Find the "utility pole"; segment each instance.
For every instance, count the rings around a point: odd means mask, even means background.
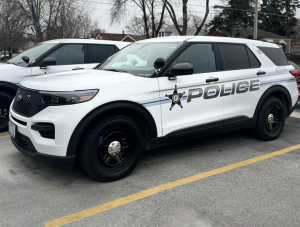
[[[258,38],[258,0],[255,0],[255,11],[254,26],[254,39],[257,40]]]

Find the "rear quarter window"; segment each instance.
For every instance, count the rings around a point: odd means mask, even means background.
[[[90,45],[90,63],[100,63],[104,61],[111,56],[116,53],[117,48],[113,45]]]
[[[277,48],[261,47],[257,47],[276,65],[277,66],[285,66],[289,65],[286,58],[281,50],[282,49]]]

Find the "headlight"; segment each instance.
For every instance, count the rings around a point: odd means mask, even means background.
[[[100,90],[84,90],[86,91],[82,91],[62,92],[45,92],[41,91],[40,93],[43,107],[44,106],[50,106],[65,105],[76,104],[88,101],[94,98],[98,92]]]

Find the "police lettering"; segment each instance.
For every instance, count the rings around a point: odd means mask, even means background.
[[[249,92],[255,91],[259,90],[260,87],[259,80],[251,80],[250,82],[248,81],[244,81],[236,83],[232,83],[231,87],[225,87],[225,85],[220,85],[222,86],[216,85],[206,87],[204,92],[202,88],[192,89],[189,90],[188,95],[187,102],[191,102],[193,98],[194,99],[199,98],[203,96],[204,99],[211,99],[216,98],[220,96],[221,97]]]

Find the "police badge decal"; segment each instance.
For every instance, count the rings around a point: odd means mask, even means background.
[[[173,107],[177,104],[178,105],[182,108],[183,108],[182,104],[181,103],[181,99],[185,93],[186,92],[180,93],[178,93],[177,89],[177,85],[175,85],[175,90],[174,88],[173,94],[169,95],[164,95],[172,101],[170,111],[171,111]]]

